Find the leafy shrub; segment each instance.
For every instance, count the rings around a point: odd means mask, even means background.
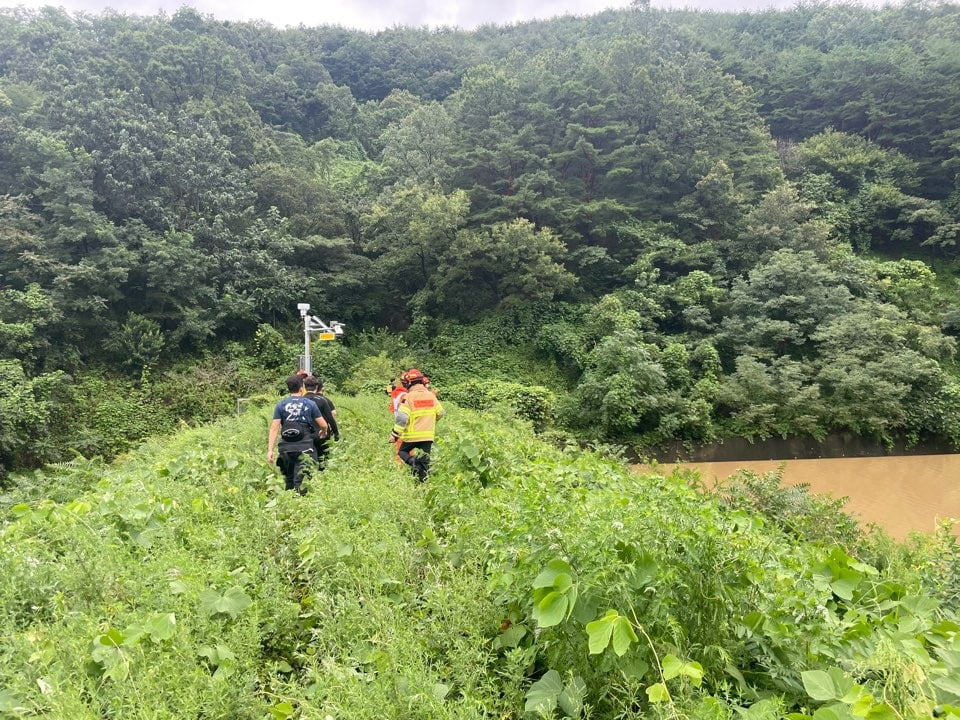
[[[443,389],[443,398],[465,407],[476,410],[487,410],[500,405],[511,408],[519,418],[530,421],[538,432],[546,429],[554,419],[556,402],[555,395],[547,388],[540,386],[529,386],[518,383],[509,382],[471,380]]]
[[[344,382],[351,372],[355,364],[351,357],[351,353],[339,342],[317,342],[312,345],[311,352],[312,356],[311,361],[313,374],[323,378],[328,388],[335,387]]]
[[[120,365],[129,371],[138,372],[145,368],[153,368],[157,363],[165,344],[164,334],[159,324],[153,320],[135,313],[129,313],[125,321],[107,340],[106,347],[115,354]]]
[[[758,514],[771,524],[801,541],[827,544],[837,544],[852,549],[862,537],[855,519],[843,510],[847,498],[832,498],[810,492],[807,484],[783,486],[783,465],[774,472],[759,473],[743,469],[713,487],[712,491],[729,508]]]
[[[342,387],[343,391],[349,394],[382,392],[391,379],[400,375],[402,371],[395,361],[383,353],[365,358],[354,367],[351,373],[343,382]]]
[[[29,379],[18,361],[0,360],[0,481],[4,478],[7,470],[56,459],[57,428],[63,428],[66,424],[60,414],[60,396],[65,376],[61,373],[46,374]]]
[[[295,346],[285,340],[283,335],[270,325],[260,324],[255,332],[253,342],[253,356],[257,363],[264,368],[281,371],[288,368],[295,367],[297,358],[300,352],[299,346]]]

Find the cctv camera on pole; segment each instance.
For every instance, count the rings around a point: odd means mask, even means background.
[[[311,337],[312,333],[318,333],[318,339],[322,341],[334,340],[344,334],[343,323],[337,321],[325,322],[315,316],[309,314],[310,307],[309,303],[298,303],[297,307],[304,322],[304,353],[301,363],[301,369],[312,375],[311,360]]]

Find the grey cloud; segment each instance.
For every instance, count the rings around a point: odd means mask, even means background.
[[[154,0],[58,0],[67,11],[100,12],[109,7],[119,12],[128,14],[151,15],[161,11],[172,14],[185,3],[203,13],[227,20],[265,20],[279,27],[302,24],[306,25],[337,24],[365,30],[376,30],[399,25],[419,27],[457,26],[470,30],[482,24],[507,24],[535,18],[545,19],[564,14],[592,14],[610,7],[627,7],[630,0],[487,0],[481,3],[474,0],[318,0],[276,0],[266,3],[249,0]],[[693,7],[708,10],[740,10],[792,6],[795,0],[653,0],[654,5],[660,7]],[[20,0],[26,7],[38,7],[49,3],[42,0]]]

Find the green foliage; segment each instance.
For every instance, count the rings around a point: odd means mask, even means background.
[[[717,495],[725,505],[734,510],[743,510],[762,517],[765,522],[780,529],[800,541],[828,545],[835,544],[852,548],[859,539],[859,532],[856,521],[848,514],[844,512],[845,498],[836,499],[811,493],[808,486],[800,485],[782,487],[783,468],[774,472],[760,473],[742,470],[712,488],[711,492]]]
[[[950,575],[935,572],[945,556],[914,545],[914,569],[875,569],[799,519],[813,507],[778,504],[772,485],[765,488],[763,512],[795,507],[786,533],[744,507],[733,509],[693,490],[683,477],[634,476],[619,461],[544,445],[525,426],[454,407],[442,424],[428,485],[419,487],[384,447],[382,395],[338,400],[345,435],[306,497],[283,492],[277,471],[261,463],[270,408],[147,443],[120,463],[52,468],[42,485],[17,486],[23,497],[6,502],[0,528],[0,634],[5,661],[0,671],[3,712],[40,714],[55,719],[99,717],[110,707],[130,716],[197,717],[207,713],[254,720],[308,713],[354,719],[401,716],[415,703],[433,718],[467,720],[477,713],[612,718],[634,712],[729,718],[745,707],[751,715],[864,712],[917,717],[956,700],[955,615],[946,598]],[[776,711],[757,698],[776,697]]]
[[[113,336],[108,339],[107,347],[116,354],[120,359],[118,364],[130,370],[138,371],[151,368],[156,365],[165,342],[161,329],[158,323],[142,316],[131,313]]]
[[[254,335],[253,344],[254,357],[259,364],[265,368],[280,370],[293,366],[297,353],[285,339],[282,334],[270,325],[261,324]]]
[[[58,453],[56,428],[63,426],[64,419],[61,415],[59,397],[65,379],[62,373],[52,373],[29,378],[20,363],[14,360],[0,360],[0,479],[10,470],[55,459]]]
[[[576,279],[557,262],[563,257],[565,248],[558,238],[548,229],[536,230],[530,221],[518,219],[510,223],[498,223],[485,232],[461,232],[440,257],[433,297],[435,303],[458,316],[466,316],[495,307],[503,302],[515,304],[550,300],[572,287]]]
[[[360,361],[353,369],[350,375],[343,381],[342,386],[343,391],[349,394],[356,394],[360,392],[372,393],[381,391],[388,385],[391,378],[397,378],[406,369],[385,353],[382,352],[376,355],[367,357]]]
[[[556,407],[556,397],[552,391],[542,386],[530,386],[515,382],[474,380],[443,388],[443,397],[463,407],[484,411],[495,411],[510,408],[518,418],[529,421],[539,433],[551,425],[554,418]]]

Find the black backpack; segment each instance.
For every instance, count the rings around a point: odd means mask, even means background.
[[[282,425],[280,435],[281,439],[286,442],[296,442],[304,439],[309,431],[307,427],[299,422],[287,420]]]

